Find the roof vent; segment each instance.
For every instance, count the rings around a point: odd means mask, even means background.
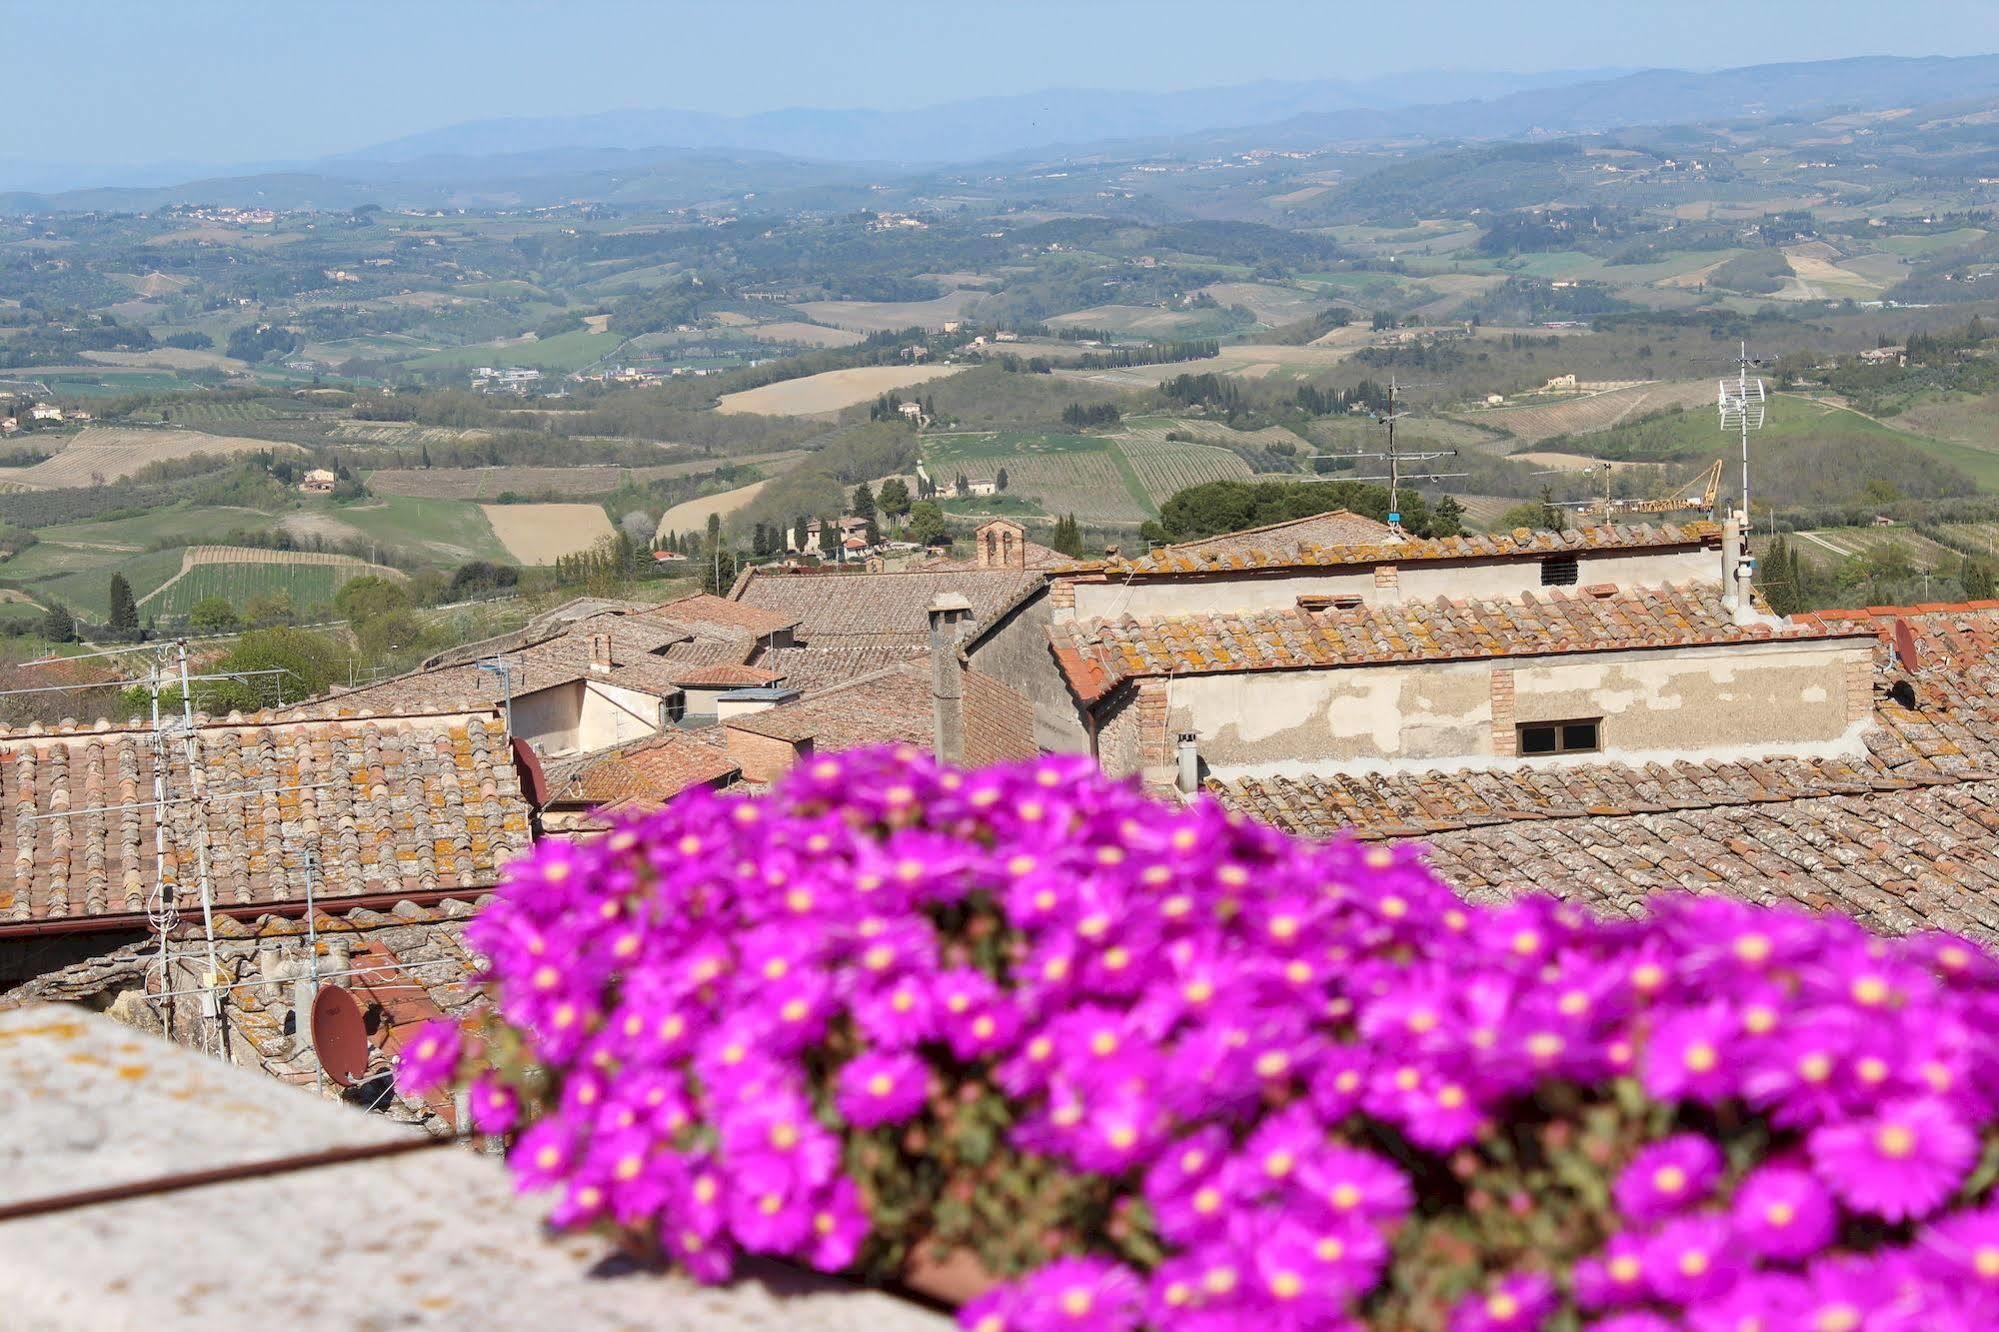
[[[1619,590],[1617,585],[1613,583],[1598,583],[1585,586],[1580,589],[1585,595],[1600,600],[1606,600],[1616,596]]]
[[[1299,609],[1309,612],[1332,610],[1353,610],[1365,605],[1364,597],[1357,593],[1341,593],[1337,594],[1301,594],[1295,600]]]
[[[1545,587],[1554,586],[1573,586],[1578,582],[1579,570],[1577,558],[1573,555],[1562,555],[1543,558],[1540,567],[1540,584]]]

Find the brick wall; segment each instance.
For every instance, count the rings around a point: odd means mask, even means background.
[[[1874,672],[1871,657],[1849,663],[1847,674],[1847,716],[1850,723],[1870,719],[1873,710]]]
[[[738,765],[745,780],[759,783],[772,781],[790,769],[798,759],[811,753],[810,740],[798,744],[740,729],[725,726],[727,752],[731,761]]]
[[[1515,680],[1512,670],[1494,670],[1491,676],[1492,748],[1495,756],[1508,757],[1515,756],[1517,748]]]
[[[1035,757],[1039,751],[1035,741],[1035,707],[1024,694],[973,669],[964,674],[964,740],[966,765],[973,767]]]
[[[1395,601],[1400,599],[1399,578],[1398,566],[1391,564],[1381,564],[1373,567],[1373,575],[1378,601]]]
[[[1075,585],[1072,579],[1059,578],[1052,581],[1050,585],[1049,601],[1051,608],[1074,611],[1075,603]]]
[[[1139,684],[1137,704],[1139,723],[1140,757],[1143,768],[1173,765],[1176,761],[1175,746],[1168,730],[1167,682],[1159,679],[1146,679]]]

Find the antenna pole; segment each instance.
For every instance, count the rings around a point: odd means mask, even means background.
[[[1748,444],[1749,430],[1748,412],[1742,414],[1740,430],[1741,452],[1741,485],[1743,504],[1742,538],[1746,549],[1752,524],[1753,508],[1751,504]],[[1746,403],[1748,394],[1747,379],[1748,360],[1745,339],[1739,343],[1738,372],[1738,395]]]
[[[220,986],[221,979],[213,923],[213,899],[208,852],[208,825],[206,805],[206,782],[200,767],[200,754],[191,695],[187,646],[184,639],[178,642],[178,664],[182,690],[183,738],[195,819],[194,838],[198,881],[206,941],[207,973],[205,979],[204,1007],[214,1011],[204,1014],[216,1020],[217,1056],[224,1054]]]

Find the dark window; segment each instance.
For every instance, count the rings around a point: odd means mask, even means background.
[[[1578,581],[1579,572],[1577,558],[1571,555],[1549,557],[1542,560],[1540,570],[1540,581],[1542,586],[1574,586]]]
[[[1601,749],[1600,736],[1600,719],[1576,720],[1520,724],[1517,728],[1517,753],[1522,756],[1542,756],[1558,754],[1597,752]]]

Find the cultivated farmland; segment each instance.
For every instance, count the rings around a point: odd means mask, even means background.
[[[195,431],[92,427],[81,432],[69,446],[47,461],[11,472],[9,481],[39,489],[87,486],[132,475],[152,463],[202,455],[219,456],[248,452],[302,453],[298,446],[251,438],[213,435]]]
[[[749,504],[769,482],[760,480],[731,490],[679,503],[666,510],[657,525],[656,534],[662,538],[671,533],[705,532],[708,519],[711,515],[725,518]]]
[[[589,551],[599,542],[616,534],[601,506],[587,504],[481,505],[489,525],[510,554],[524,565],[550,564],[560,557]]]
[[[301,612],[331,603],[339,588],[351,579],[369,574],[399,581],[406,577],[399,571],[349,556],[314,552],[277,551],[253,547],[197,546],[182,550],[180,571],[138,600],[144,614],[167,618],[184,616],[203,599],[220,598],[239,608],[258,596],[285,594]]]
[[[1839,564],[1852,557],[1877,553],[1889,547],[1899,547],[1914,565],[1933,569],[1945,564],[1954,564],[1960,557],[1950,549],[1910,528],[1870,526],[1828,528],[1787,534],[1787,544],[1803,558],[1819,564]],[[1975,525],[1953,525],[1954,531]]]
[[[985,296],[985,292],[958,288],[930,301],[912,302],[825,301],[796,303],[792,308],[819,322],[865,333],[898,330],[917,327],[940,332],[944,323],[959,319]]]
[[[935,365],[861,367],[831,371],[774,383],[720,397],[717,412],[807,416],[831,414],[850,406],[866,403],[888,391],[906,388],[959,373],[964,367]]]
[[[1690,408],[1708,404],[1715,396],[1715,387],[1706,381],[1681,381],[1633,386],[1528,406],[1491,408],[1464,414],[1463,420],[1506,432],[1522,442],[1533,443],[1559,435],[1580,435],[1608,430],[1635,418],[1677,407]]]
[[[864,340],[864,334],[847,329],[829,327],[796,321],[781,321],[760,325],[746,330],[749,336],[760,341],[822,347],[849,346]]]
[[[1252,479],[1252,469],[1236,454],[1226,449],[1177,442],[1132,440],[1118,440],[1116,446],[1128,460],[1153,506],[1184,488],[1214,481]],[[1059,497],[1050,496],[1051,500],[1059,503]]]

